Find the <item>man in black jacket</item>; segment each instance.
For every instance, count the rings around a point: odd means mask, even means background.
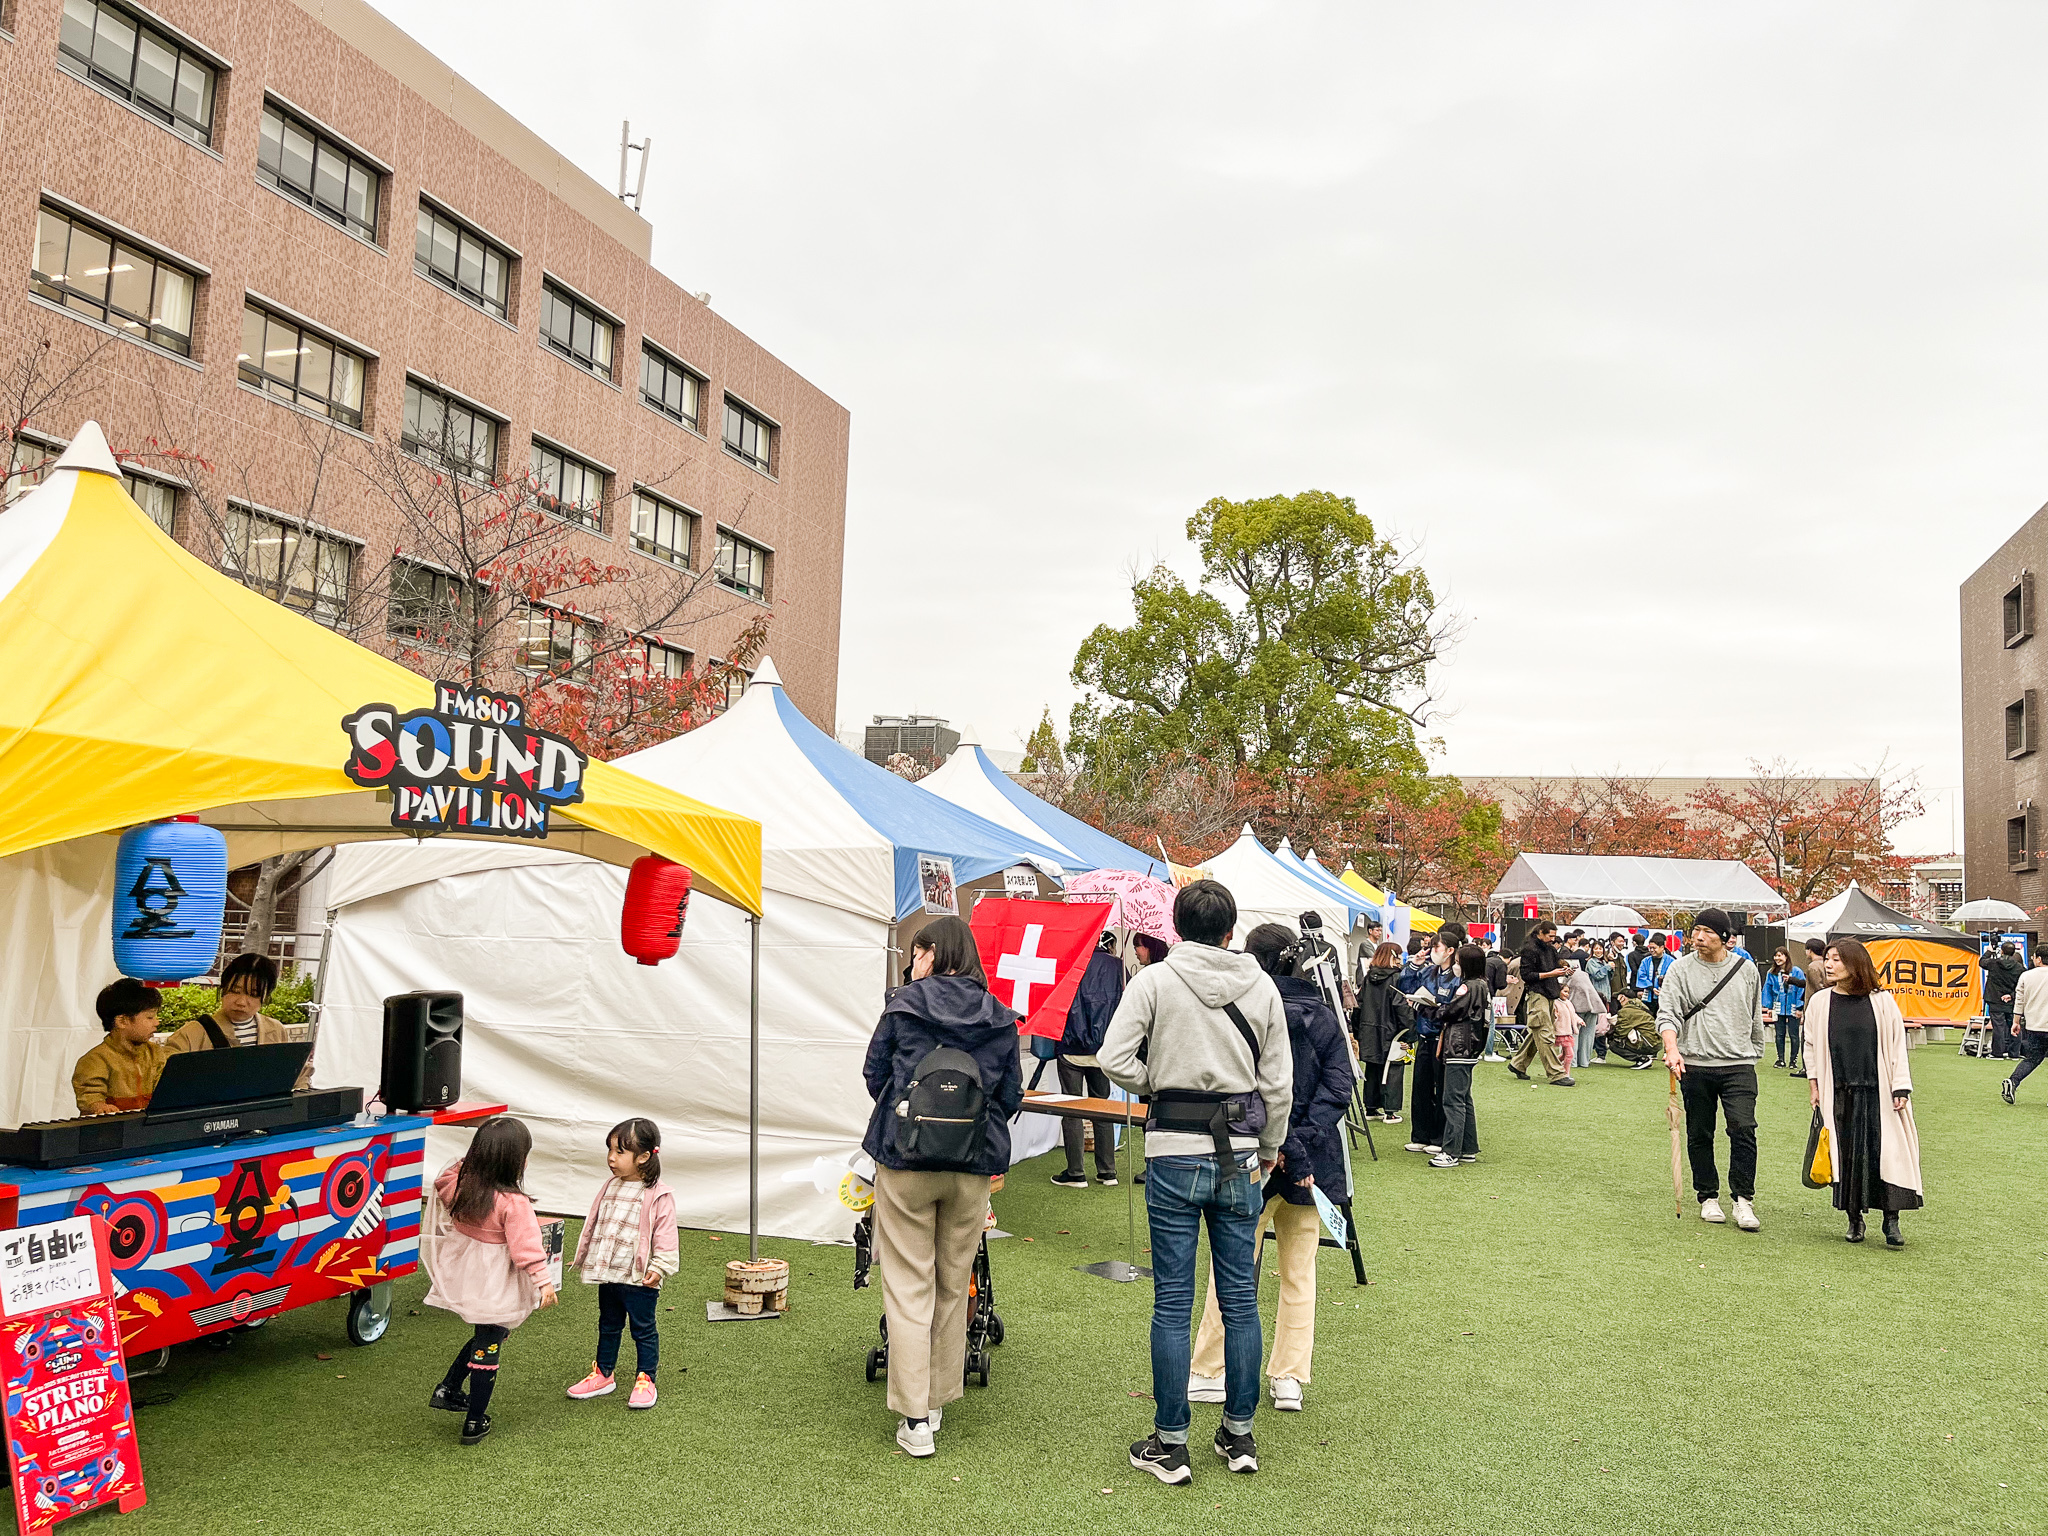
[[[1106,930],[1095,953],[1091,956],[1071,1004],[1060,1045],[1057,1067],[1060,1092],[1077,1096],[1109,1099],[1113,1087],[1098,1065],[1095,1055],[1125,989],[1125,969],[1115,952],[1115,936]],[[1085,1133],[1081,1121],[1067,1117],[1062,1121],[1066,1168],[1050,1181],[1067,1189],[1088,1187],[1083,1167]],[[1106,1188],[1116,1186],[1116,1120],[1092,1120],[1097,1181]]]
[[[1980,957],[1980,965],[1984,971],[1983,991],[1987,1014],[1991,1024],[1992,1056],[2000,1058],[2018,1057],[2018,1042],[2012,1031],[2014,999],[2023,969],[2017,957],[2015,946],[2009,941],[2002,942],[1995,953],[1987,952]]]
[[[1521,951],[1520,968],[1525,985],[1520,1022],[1525,1026],[1525,1039],[1508,1067],[1515,1076],[1527,1081],[1530,1061],[1539,1060],[1549,1082],[1555,1086],[1576,1086],[1558,1053],[1553,1006],[1562,995],[1562,979],[1569,971],[1558,954],[1555,923],[1540,922]]]

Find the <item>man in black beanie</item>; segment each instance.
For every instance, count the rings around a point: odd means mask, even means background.
[[[1732,922],[1722,909],[1708,907],[1695,918],[1690,949],[1672,965],[1663,982],[1658,1020],[1667,1067],[1677,1076],[1686,1111],[1690,1163],[1702,1220],[1717,1223],[1727,1220],[1719,1203],[1720,1181],[1715,1162],[1716,1105],[1724,1115],[1730,1145],[1729,1180],[1737,1226],[1748,1232],[1761,1228],[1754,1206],[1757,1159],[1756,1108],[1758,1089],[1756,1065],[1768,1040],[1761,1013],[1761,982],[1754,964],[1731,951]]]

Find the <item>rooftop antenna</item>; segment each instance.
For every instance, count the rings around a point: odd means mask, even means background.
[[[619,199],[630,204],[637,214],[641,211],[651,140],[651,135],[637,145],[630,142],[630,120],[622,120],[622,129],[618,191]],[[626,188],[629,151],[638,151],[640,157],[638,178],[634,189],[629,195]]]

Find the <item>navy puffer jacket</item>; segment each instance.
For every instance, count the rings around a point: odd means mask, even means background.
[[[1352,1059],[1337,1017],[1314,982],[1303,978],[1275,977],[1274,982],[1283,1002],[1293,1057],[1293,1109],[1287,1138],[1280,1147],[1285,1163],[1267,1180],[1266,1195],[1297,1204],[1314,1204],[1312,1191],[1296,1181],[1309,1172],[1328,1198],[1338,1201],[1350,1193],[1349,1162],[1341,1131],[1355,1082]]]
[[[1017,1112],[1023,1096],[1017,1012],[1000,1004],[981,982],[968,976],[933,976],[907,984],[890,996],[867,1052],[864,1068],[865,1085],[876,1102],[861,1148],[881,1166],[901,1170],[907,1166],[897,1151],[893,1134],[893,1107],[906,1090],[916,1068],[931,1051],[942,1046],[963,1050],[975,1059],[990,1108],[982,1154],[971,1172],[990,1175],[1006,1172],[1011,1158],[1010,1117]]]

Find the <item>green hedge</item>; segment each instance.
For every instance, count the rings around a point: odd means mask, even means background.
[[[293,1026],[306,1024],[309,1016],[307,1007],[314,990],[313,976],[293,970],[286,971],[263,1011],[283,1024]],[[213,1010],[219,1002],[219,990],[198,986],[181,986],[161,993],[160,1025],[163,1030],[174,1030],[183,1024]]]

